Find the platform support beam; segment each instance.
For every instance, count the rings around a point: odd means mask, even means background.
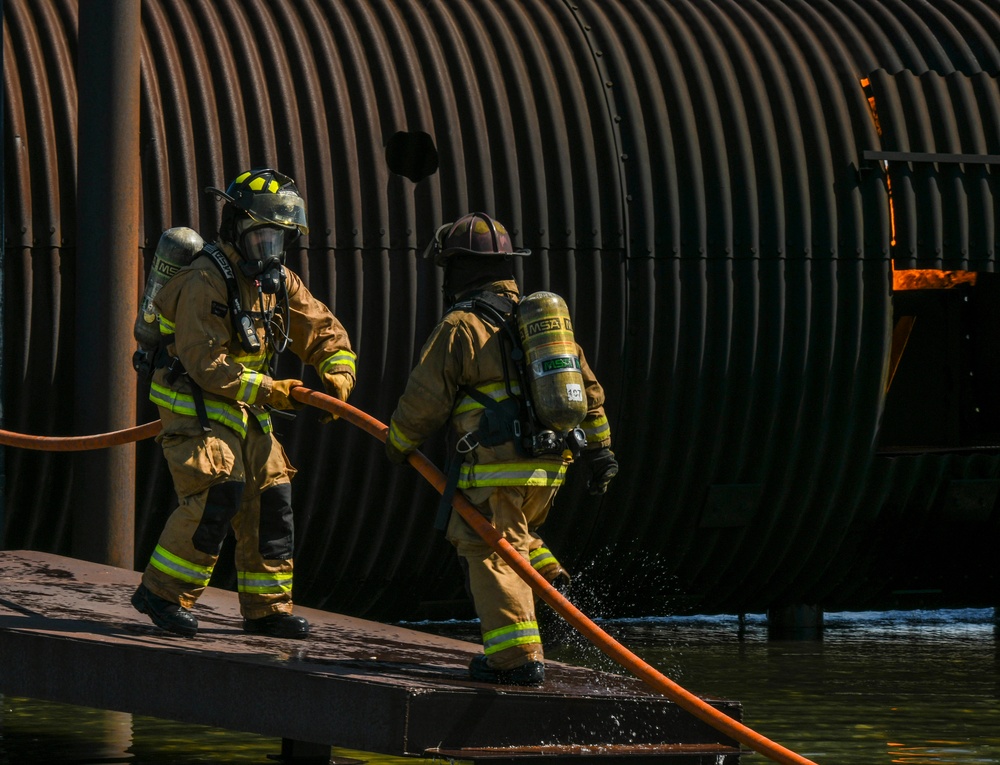
[[[814,605],[797,604],[797,605],[771,607],[768,611],[768,639],[799,640],[821,640],[823,631],[823,611],[820,606]]]

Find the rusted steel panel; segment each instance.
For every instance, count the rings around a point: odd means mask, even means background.
[[[997,152],[1000,19],[990,1],[629,0],[569,2],[538,0],[304,0],[294,3],[145,0],[142,11],[141,242],[135,265],[145,269],[161,230],[185,224],[210,237],[219,222],[219,205],[202,192],[251,164],[274,164],[295,178],[307,197],[311,230],[289,261],[346,324],[359,353],[359,383],[351,402],[387,421],[422,343],[441,313],[440,272],[419,257],[437,224],[479,207],[504,221],[534,254],[519,265],[525,290],[553,289],[566,297],[588,359],[605,385],[622,472],[605,499],[591,499],[573,473],[544,532],[596,607],[638,614],[690,608],[743,611],[805,600],[840,609],[890,597],[898,579],[937,587],[936,574],[912,562],[895,572],[879,568],[893,529],[872,533],[873,517],[890,517],[932,540],[935,490],[917,496],[877,455],[892,327],[891,260],[911,244],[943,263],[993,272],[997,238],[996,167],[988,165],[899,176],[895,247],[886,176],[863,157],[872,150]],[[4,2],[6,131],[5,323],[8,427],[30,433],[68,432],[74,309],[76,118],[76,1]],[[375,441],[341,423],[322,427],[308,411],[279,427],[296,466],[297,596],[303,602],[367,615],[402,616],[427,603],[465,600],[452,548],[431,529],[436,497],[411,471],[389,467]],[[15,454],[8,459],[6,544],[66,552],[71,495],[54,478],[73,466],[64,456]],[[137,565],[143,565],[174,497],[157,446],[137,446]],[[436,150],[438,171],[417,180],[389,171],[385,148],[399,133],[426,133]],[[991,574],[984,558],[963,585],[947,584],[959,601],[987,596]],[[925,457],[941,485],[968,470],[959,459]],[[880,137],[861,81],[876,79],[878,113],[890,110]],[[984,454],[974,470],[984,479],[1000,476],[1000,458]],[[316,376],[288,357],[279,370],[318,386]],[[138,419],[153,419],[156,411],[137,390]],[[902,129],[929,138],[923,143],[893,144]],[[903,83],[912,101],[891,106]],[[424,449],[442,463],[442,443]],[[224,563],[216,583],[234,581]]]

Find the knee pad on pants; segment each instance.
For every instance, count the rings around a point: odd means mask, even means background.
[[[293,514],[291,503],[291,484],[285,483],[270,487],[262,492],[260,499],[259,538],[259,552],[264,560],[284,560],[292,558],[294,553]]]
[[[199,551],[212,556],[218,555],[228,531],[230,522],[240,508],[245,483],[229,481],[211,486],[208,490],[202,517],[192,539],[193,546]]]

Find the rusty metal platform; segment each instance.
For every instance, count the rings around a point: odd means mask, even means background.
[[[202,628],[194,639],[166,634],[130,607],[129,600],[139,580],[139,573],[38,552],[0,551],[0,693],[133,713],[279,737],[286,741],[335,746],[390,755],[415,755],[498,762],[538,758],[548,763],[591,756],[606,762],[668,757],[671,763],[739,763],[740,746],[633,678],[548,661],[545,686],[535,689],[496,686],[469,681],[466,667],[480,645],[308,608],[296,608],[313,626],[306,640],[283,640],[243,634],[236,593],[209,587],[194,608]],[[743,711],[736,701],[709,702],[737,720]]]

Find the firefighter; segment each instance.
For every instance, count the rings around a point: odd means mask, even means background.
[[[514,249],[505,226],[484,213],[472,213],[439,230],[428,250],[444,270],[444,295],[449,309],[427,340],[392,416],[386,444],[387,458],[398,464],[450,419],[457,441],[457,486],[519,553],[550,581],[568,576],[538,535],[569,466],[562,453],[528,457],[510,430],[496,423],[492,403],[487,410],[487,399],[500,403],[518,396],[500,327],[470,307],[476,298],[511,307],[521,298],[513,272],[514,258],[529,252]],[[468,668],[472,680],[534,687],[544,681],[544,658],[532,589],[457,513],[450,514],[445,533],[460,557],[481,627],[484,653],[475,657]],[[578,347],[588,412],[581,425],[587,440],[580,460],[590,469],[590,492],[603,493],[618,467],[610,448],[610,428],[603,408],[604,392]],[[491,420],[491,437],[483,436],[485,420]]]
[[[163,428],[158,438],[170,470],[180,505],[170,514],[131,603],[162,629],[184,636],[196,635],[198,618],[189,610],[209,583],[227,532],[232,528],[243,631],[272,637],[303,638],[310,632],[307,619],[293,614],[293,518],[290,482],[295,473],[272,429],[271,410],[293,410],[303,406],[289,395],[302,380],[273,378],[275,357],[288,346],[305,363],[315,367],[328,394],[345,401],[355,385],[356,358],[344,326],[284,264],[285,250],[308,230],[304,202],[292,179],[270,168],[242,172],[225,190],[205,189],[224,200],[218,241],[207,247],[157,291],[153,303],[159,315],[160,349],[151,381],[150,399],[158,406]]]

